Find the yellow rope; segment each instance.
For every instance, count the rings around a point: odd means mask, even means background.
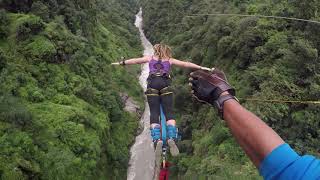
[[[159,94],[146,94],[146,96],[159,96]]]
[[[161,96],[164,96],[169,94],[173,94],[173,92],[169,92],[161,94]]]
[[[307,101],[291,100],[270,100],[262,99],[246,98],[237,98],[240,100],[251,101],[264,102],[268,102],[283,103],[290,103],[305,104],[320,104],[320,101]]]

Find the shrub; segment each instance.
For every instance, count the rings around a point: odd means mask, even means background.
[[[30,112],[26,109],[24,105],[19,102],[15,97],[11,96],[0,96],[0,114],[1,120],[21,126],[25,126],[25,125],[30,123],[31,120],[32,122],[32,116]]]
[[[29,92],[29,99],[33,102],[42,102],[45,98],[43,94],[39,91],[31,91],[33,92]]]
[[[76,96],[82,99],[91,104],[92,104],[96,101],[94,101],[95,99],[96,89],[91,86],[86,86],[88,87],[83,87],[79,89],[76,93]]]
[[[2,39],[6,37],[7,35],[8,30],[7,28],[8,23],[9,25],[9,20],[5,11],[4,10],[0,10],[0,39]]]
[[[38,36],[34,38],[31,43],[27,44],[23,49],[23,52],[22,52],[26,57],[28,59],[43,60],[49,62],[55,62],[55,56],[57,52],[55,47],[53,43],[49,40],[46,38],[42,36]]]
[[[40,1],[37,1],[33,3],[31,8],[31,12],[36,15],[41,17],[44,21],[48,21],[49,19],[49,13],[50,15],[48,7]]]
[[[55,103],[63,105],[71,105],[73,101],[73,98],[69,97],[71,96],[67,96],[63,94],[57,94],[56,97],[55,95],[53,99],[52,99],[54,103]]]
[[[18,92],[19,96],[20,97],[29,101],[34,102],[42,102],[45,98],[43,94],[42,95],[42,90],[38,88],[35,84],[32,84],[32,82],[28,81],[25,86],[18,88]]]
[[[42,20],[39,17],[35,16],[27,16],[29,17],[24,17],[19,20],[18,19],[18,24],[16,27],[16,40],[19,41],[23,41],[30,37],[30,35],[35,35],[42,31],[44,28],[44,24]]]
[[[72,34],[71,32],[67,30],[61,19],[58,18],[56,21],[48,24],[44,32],[44,34],[48,40],[49,39],[52,43],[53,42],[56,48],[57,52],[57,60],[60,62],[65,62],[69,60],[70,60],[72,55],[79,50],[82,50],[84,47],[84,39],[81,38]]]
[[[5,69],[6,63],[6,56],[5,56],[3,51],[0,49],[0,73],[4,67]]]

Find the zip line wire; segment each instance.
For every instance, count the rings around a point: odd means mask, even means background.
[[[298,18],[291,17],[275,16],[258,15],[253,15],[237,14],[232,14],[216,13],[212,13],[208,14],[191,14],[184,17],[191,17],[208,16],[231,16],[246,17],[250,17],[267,18],[282,19],[296,21],[308,22],[318,24],[320,25],[320,21],[310,20]]]
[[[246,101],[261,102],[267,102],[274,103],[272,102],[279,103],[288,103],[303,104],[320,104],[320,101],[307,101],[291,100],[271,100],[263,99],[247,98],[239,98],[237,99]]]
[[[248,17],[269,18],[279,19],[283,19],[287,20],[296,21],[306,22],[313,23],[320,25],[320,21],[310,20],[292,17],[275,16],[259,15],[252,15],[238,14],[234,14],[216,13],[211,13],[209,14],[192,14],[184,16],[186,17],[190,17],[209,16],[229,16]],[[237,98],[240,100],[255,102],[261,102],[280,103],[285,103],[304,104],[311,104],[320,105],[320,100],[311,101],[295,100],[283,100],[269,99],[265,99],[247,98]],[[181,12],[177,11],[175,11],[181,14],[183,14]]]
[[[233,14],[215,13],[212,13],[208,14],[191,14],[184,17],[190,17],[209,16],[229,16],[248,17],[269,18],[280,19],[282,19],[294,21],[299,21],[313,23],[320,25],[320,23],[319,21],[311,20],[304,19],[291,17],[275,16],[257,15],[253,15],[237,14]],[[237,99],[242,100],[254,102],[261,102],[280,103],[286,103],[305,104],[320,104],[320,101],[308,101],[290,100],[277,100],[273,99],[273,100],[264,99],[246,98],[239,98]]]

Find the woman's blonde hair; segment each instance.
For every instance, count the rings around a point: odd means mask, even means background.
[[[154,55],[158,57],[158,58],[162,60],[164,59],[168,59],[172,58],[172,52],[171,48],[167,45],[163,44],[155,44],[153,48],[154,48]]]

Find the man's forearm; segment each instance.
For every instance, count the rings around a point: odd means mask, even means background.
[[[260,119],[255,115],[244,108],[235,100],[229,100],[224,103],[224,118],[227,123],[229,128],[239,144],[257,167],[258,167],[263,159],[273,150],[280,145],[284,143],[280,136],[267,125]]]

